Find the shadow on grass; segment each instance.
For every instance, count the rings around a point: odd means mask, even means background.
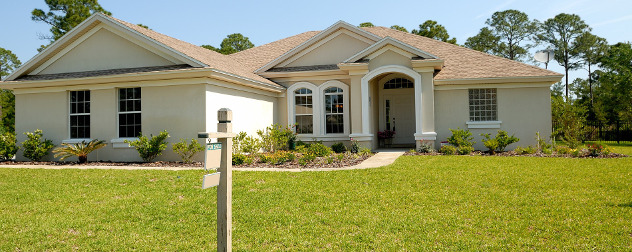
[[[627,207],[632,208],[632,202],[628,202],[628,203],[615,204],[609,203],[611,204],[607,204],[610,206],[621,207]]]

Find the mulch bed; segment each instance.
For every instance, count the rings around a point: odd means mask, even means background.
[[[295,169],[303,169],[326,168],[342,168],[351,166],[359,164],[373,155],[357,155],[356,157],[345,155],[345,158],[340,161],[333,157],[333,161],[328,159],[327,157],[318,157],[312,162],[302,165],[299,162],[297,158],[296,160],[279,164],[274,164],[254,162],[251,164],[245,164],[233,166],[240,168],[272,168]]]

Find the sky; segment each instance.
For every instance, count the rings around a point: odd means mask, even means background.
[[[257,46],[307,31],[322,30],[340,20],[356,25],[365,22],[371,22],[377,26],[401,25],[411,31],[428,19],[434,20],[445,27],[450,35],[457,38],[457,44],[463,44],[467,38],[477,34],[494,12],[510,9],[514,9],[524,12],[532,19],[543,21],[561,13],[577,14],[591,27],[594,34],[606,38],[610,44],[632,41],[632,0],[547,0],[532,0],[528,1],[508,0],[494,1],[490,0],[470,1],[385,0],[381,1],[366,0],[360,1],[327,0],[313,1],[288,1],[276,0],[254,1],[174,0],[98,0],[102,7],[111,12],[114,17],[136,24],[141,23],[156,31],[197,45],[208,44],[218,47],[224,37],[233,33],[240,33],[247,37]],[[6,0],[0,10],[0,47],[10,50],[24,63],[37,54],[37,48],[48,41],[39,39],[40,35],[48,35],[50,28],[46,23],[31,21],[31,11],[36,8],[48,10],[44,0],[25,0],[13,1]],[[551,62],[548,68],[561,74],[564,70],[556,62]],[[572,78],[587,76],[587,70],[578,70],[568,75]]]

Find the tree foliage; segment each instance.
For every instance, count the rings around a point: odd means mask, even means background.
[[[254,44],[250,41],[248,37],[246,37],[239,33],[234,33],[227,36],[221,43],[219,48],[209,45],[201,45],[201,47],[221,53],[226,55],[234,53],[248,49],[254,47]]]
[[[41,9],[35,9],[31,12],[33,21],[46,23],[51,25],[50,31],[51,35],[42,37],[43,39],[47,39],[54,41],[60,38],[73,28],[95,13],[99,12],[107,15],[111,15],[111,13],[102,8],[97,0],[44,0],[50,10],[47,12]]]
[[[11,90],[2,90],[0,94],[0,99],[2,128],[2,132],[14,132],[15,118],[15,97]],[[4,77],[8,76],[12,72],[21,65],[21,63],[17,56],[10,51],[0,47],[0,80]]]
[[[370,22],[365,22],[361,23],[358,27],[375,27],[375,25]]]
[[[407,32],[409,31],[405,28],[401,26],[397,25],[394,25],[390,27],[391,29],[398,30],[403,32]]]
[[[541,32],[537,36],[538,40],[550,44],[555,50],[555,59],[559,64],[565,68],[565,75],[566,99],[569,100],[569,80],[568,74],[569,70],[573,70],[579,68],[581,65],[580,56],[576,53],[581,46],[582,48],[581,41],[577,39],[583,34],[590,31],[591,29],[578,15],[562,13],[545,21],[541,27]]]
[[[603,111],[608,120],[612,122],[623,120],[632,120],[632,45],[628,42],[626,43],[618,43],[611,46],[604,56],[600,58],[599,66],[600,70],[595,71],[596,78],[599,83],[599,85],[595,91]]]
[[[7,76],[21,65],[20,61],[16,55],[12,53],[12,51],[0,47],[0,80],[5,77]]]
[[[521,61],[528,56],[528,49],[532,48],[534,44],[528,43],[524,43],[533,39],[538,30],[538,23],[529,19],[527,14],[516,10],[506,10],[493,13],[491,18],[486,20],[487,27],[482,28],[478,35],[470,38],[466,41],[465,46],[473,49],[478,50],[513,60]]]
[[[422,36],[431,38],[445,42],[451,43],[452,44],[456,44],[456,38],[450,38],[449,34],[444,26],[437,23],[437,21],[432,20],[428,20],[419,25],[419,30],[415,29],[412,30],[411,33]]]

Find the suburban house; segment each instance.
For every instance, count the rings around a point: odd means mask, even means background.
[[[533,145],[536,131],[545,137],[551,134],[550,86],[563,77],[558,73],[424,37],[383,27],[360,28],[341,21],[321,31],[310,31],[230,55],[224,55],[103,14],[96,13],[30,60],[0,83],[0,88],[13,90],[16,97],[16,132],[19,143],[26,138],[22,133],[39,129],[56,144],[77,142],[88,139],[106,140],[109,145],[90,155],[89,160],[141,161],[136,152],[123,141],[137,137],[139,133],[154,135],[165,129],[170,133],[170,142],[194,138],[202,131],[216,131],[218,109],[226,107],[234,111],[233,131],[253,133],[273,124],[295,125],[299,138],[304,141],[318,140],[327,143],[357,141],[364,146],[378,148],[378,131],[395,130],[393,145],[411,147],[425,142],[437,147],[451,135],[450,129],[469,129],[477,139],[476,149],[483,149],[479,134],[504,130],[520,138],[519,146]],[[168,148],[159,160],[179,160]]]

